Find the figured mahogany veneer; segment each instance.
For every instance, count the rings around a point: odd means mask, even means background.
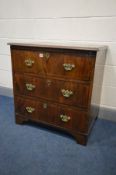
[[[29,96],[42,98],[47,100],[51,100],[51,101],[69,105],[80,107],[84,107],[82,108],[88,107],[89,103],[90,95],[90,87],[88,83],[80,83],[72,81],[66,80],[58,80],[50,78],[42,78],[24,75],[23,77],[21,74],[16,74],[15,76],[15,80],[14,82],[15,86],[14,86],[16,94],[20,94]],[[70,95],[70,97],[65,97],[65,91],[68,90],[72,92],[73,94]],[[30,85],[33,86],[32,90],[28,90],[28,87],[26,87]]]
[[[88,119],[87,121],[88,116],[87,112],[86,112],[72,108],[71,107],[67,108],[67,106],[61,105],[54,103],[48,102],[41,100],[35,100],[26,98],[22,98],[18,96],[16,98],[16,114],[21,114],[19,115],[25,116],[29,119],[32,120],[36,120],[42,122],[42,121],[47,123],[62,127],[63,128],[74,130],[74,131],[78,129],[79,132],[83,132],[83,133],[87,132],[88,126]],[[70,116],[70,120],[67,122],[62,122],[60,115],[65,115]],[[32,113],[29,113],[26,108],[32,106],[30,107],[33,109]]]
[[[14,71],[18,72],[27,73],[32,73],[36,74],[40,76],[52,76],[66,78],[74,78],[75,80],[75,77],[80,80],[88,80],[92,78],[92,73],[94,69],[95,60],[93,59],[95,53],[91,54],[92,53],[88,54],[87,53],[72,51],[74,52],[69,51],[64,53],[63,50],[58,51],[60,50],[44,49],[39,49],[38,47],[38,50],[31,51],[27,49],[28,50],[22,50],[20,53],[20,50],[12,50],[12,55],[14,67]],[[24,63],[27,58],[32,58],[30,59],[34,61],[34,63],[33,65],[30,70]],[[65,71],[63,64],[74,64],[75,66],[75,68],[73,68],[73,71]],[[43,52],[44,53],[49,53],[49,58],[42,57]]]
[[[20,124],[27,121],[34,121],[40,123],[66,131],[72,134],[76,139],[78,143],[82,144],[86,144],[88,136],[95,120],[98,115],[99,109],[100,98],[101,90],[101,83],[100,85],[96,82],[102,82],[102,74],[99,78],[99,81],[95,78],[99,72],[97,72],[96,65],[97,59],[103,59],[104,61],[105,55],[106,47],[74,47],[65,46],[41,45],[10,43],[11,49],[12,66],[13,76],[14,98],[15,105],[16,123]]]

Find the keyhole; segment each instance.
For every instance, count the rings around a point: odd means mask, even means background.
[[[47,107],[47,103],[43,103],[43,108],[46,109]]]
[[[50,86],[52,82],[51,80],[47,80],[47,85]]]

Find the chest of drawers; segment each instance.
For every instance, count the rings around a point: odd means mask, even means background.
[[[87,143],[87,139],[95,120],[98,115],[101,92],[101,87],[102,83],[97,82],[102,82],[103,70],[99,77],[98,74],[96,61],[101,59],[104,60],[105,56],[106,48],[104,47],[79,47],[64,46],[46,45],[32,44],[10,43],[12,63],[13,81],[14,97],[15,111],[15,115],[16,123],[20,124],[27,121],[33,121],[49,126],[57,128],[65,131],[70,133],[76,138],[77,142],[83,145]]]

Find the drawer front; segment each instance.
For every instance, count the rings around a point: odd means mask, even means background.
[[[26,116],[30,119],[43,122],[44,123],[52,124],[52,125],[61,127],[62,128],[68,129],[81,132],[86,132],[88,128],[88,116],[86,112],[79,110],[73,109],[69,107],[62,105],[51,103],[47,101],[37,101],[24,98],[18,97],[17,96],[15,102],[16,113]],[[31,113],[29,109],[28,113],[26,109],[27,106],[36,110],[32,112]]]
[[[76,53],[76,51],[72,53],[72,52],[67,53],[50,51],[49,52],[45,50],[45,51],[42,50],[38,51],[18,50],[12,49],[11,54],[12,52],[12,56],[14,68],[15,73],[16,71],[25,73],[24,72],[37,74],[41,76],[47,76],[45,75],[54,76],[65,78],[74,78],[80,80],[88,80],[92,79],[93,75],[94,66],[95,62],[95,57],[94,55],[90,55],[86,53]]]
[[[36,119],[37,118],[38,108],[36,101],[27,99],[27,100],[24,99],[19,97],[18,99],[16,96],[15,101],[15,112],[19,114],[29,118],[32,119]]]
[[[15,92],[16,94],[20,94],[30,96],[37,97],[49,100],[56,102],[73,106],[84,107],[88,107],[89,103],[90,91],[90,86],[89,84],[79,83],[70,81],[65,81],[53,79],[37,78],[27,76],[23,76],[20,74],[16,74],[15,77],[15,82],[14,80],[15,86],[14,85]]]
[[[51,104],[49,108],[48,109],[48,106],[46,102],[42,102],[34,100],[31,100],[27,98],[16,97],[15,100],[15,109],[16,113],[17,113],[24,116],[25,118],[25,116],[30,119],[33,120],[41,120],[45,122],[52,123],[54,123],[54,119],[55,113],[54,111],[51,111],[54,105]],[[54,113],[52,116],[51,112]],[[49,118],[48,116],[49,113]],[[49,109],[49,112],[48,110]]]
[[[58,106],[57,111],[57,115],[55,119],[56,125],[61,127],[64,128],[70,129],[74,131],[77,131],[86,133],[88,129],[88,124],[89,124],[88,120],[88,116],[86,112],[78,110],[76,110],[68,106],[66,107]]]

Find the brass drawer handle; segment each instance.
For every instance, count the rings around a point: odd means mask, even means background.
[[[64,63],[63,66],[66,71],[71,71],[74,67],[75,69],[75,65],[73,64]]]
[[[26,87],[28,91],[32,91],[36,86],[35,85],[26,83]]]
[[[72,94],[73,96],[73,91],[69,90],[61,89],[62,95],[67,98],[69,98]]]
[[[28,113],[31,113],[35,111],[35,108],[34,108],[27,106],[26,109]]]
[[[33,67],[31,66],[35,63],[33,59],[32,61],[29,57],[29,59],[27,59],[26,58],[25,63],[27,67]]]
[[[69,116],[65,115],[61,114],[60,117],[63,122],[67,122],[72,118]]]

